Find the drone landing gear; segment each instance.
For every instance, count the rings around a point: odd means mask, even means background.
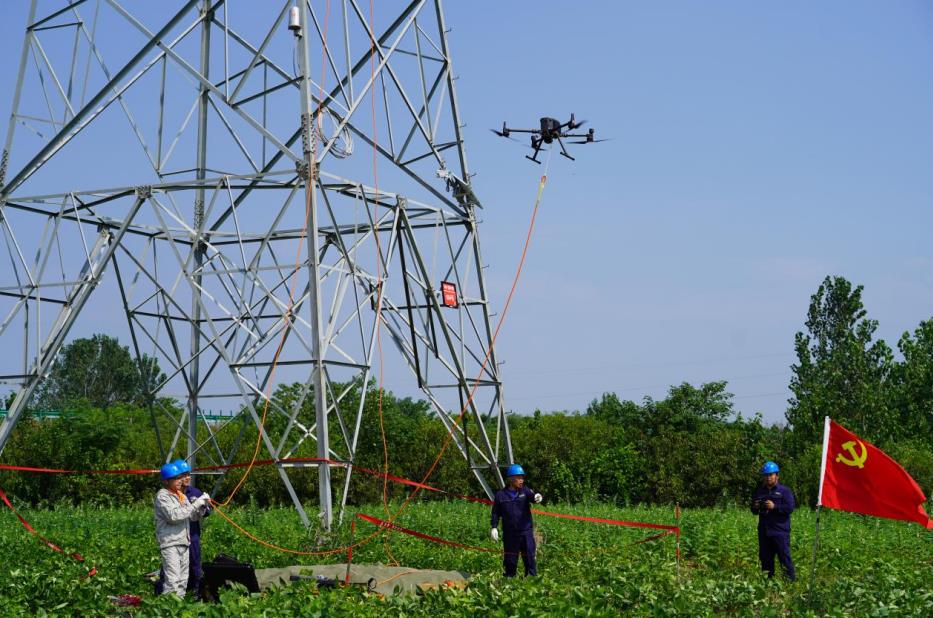
[[[562,140],[558,135],[557,140],[561,148],[561,152],[560,154],[573,161],[576,159],[570,155],[566,150]],[[571,123],[574,121],[571,119]]]

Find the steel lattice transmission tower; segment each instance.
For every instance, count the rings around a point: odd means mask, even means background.
[[[259,459],[271,457],[304,522],[310,523],[290,477],[297,465],[280,461],[302,454],[339,462],[317,466],[322,523],[331,526],[333,499],[345,504],[369,384],[377,373],[379,341],[395,343],[385,363],[403,361],[486,491],[502,480],[499,466],[513,461],[491,331],[476,215],[479,203],[471,188],[441,1],[378,2],[374,16],[356,0],[222,1],[32,0],[0,172],[0,257],[9,264],[0,269],[0,338],[4,351],[0,379],[19,390],[0,428],[0,451],[77,320],[90,311],[125,315],[134,353],[156,358],[167,377],[148,381],[152,416],[157,428],[170,418],[171,435],[157,434],[165,459],[183,455],[200,466],[227,464],[253,445],[242,436],[268,413]],[[296,377],[304,386],[289,407],[268,400],[276,371]],[[225,404],[240,411],[223,424],[204,422],[204,412]],[[441,281],[455,284],[457,307],[445,306]],[[333,466],[346,470],[341,488],[330,489]],[[468,423],[453,425],[464,405]]]

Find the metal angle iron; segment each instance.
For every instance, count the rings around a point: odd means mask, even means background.
[[[375,350],[380,327],[396,347],[398,359],[452,436],[470,471],[490,498],[512,456],[475,211],[481,206],[471,184],[442,1],[383,2],[373,17],[355,0],[282,1],[258,4],[244,0],[190,0],[126,7],[114,0],[94,0],[54,6],[31,1],[0,167],[0,274],[0,339],[7,350],[0,377],[16,394],[0,426],[0,453],[77,324],[119,316],[142,371],[156,359],[165,376],[144,376],[146,399],[163,458],[185,457],[194,468],[230,464],[252,454],[251,435],[259,439],[260,457],[277,461],[304,456],[336,462],[343,482],[335,488],[331,464],[308,463],[317,469],[319,518],[309,518],[295,484],[296,464],[274,466],[303,522],[329,529],[346,504],[370,384],[379,368]],[[272,387],[286,381],[301,385],[286,398],[272,398]],[[211,412],[218,407],[235,411],[221,421]]]

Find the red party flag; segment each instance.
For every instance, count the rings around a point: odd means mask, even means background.
[[[898,463],[878,448],[826,417],[825,424],[818,505],[841,510],[885,518],[916,522],[929,529],[933,527],[933,522],[922,507],[926,499],[917,483]]]

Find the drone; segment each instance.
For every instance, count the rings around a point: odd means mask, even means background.
[[[556,140],[560,146],[561,154],[571,160],[576,160],[566,150],[563,138],[582,138],[568,143],[577,144],[584,144],[605,141],[605,139],[595,139],[595,131],[592,127],[585,133],[574,134],[573,132],[587,122],[586,120],[576,121],[572,112],[569,121],[561,123],[556,119],[549,117],[540,117],[540,129],[519,129],[509,128],[504,121],[501,132],[492,128],[492,132],[499,136],[511,139],[510,133],[531,133],[531,146],[534,150],[533,155],[525,157],[534,162],[540,164],[537,157],[543,145],[552,143]]]

